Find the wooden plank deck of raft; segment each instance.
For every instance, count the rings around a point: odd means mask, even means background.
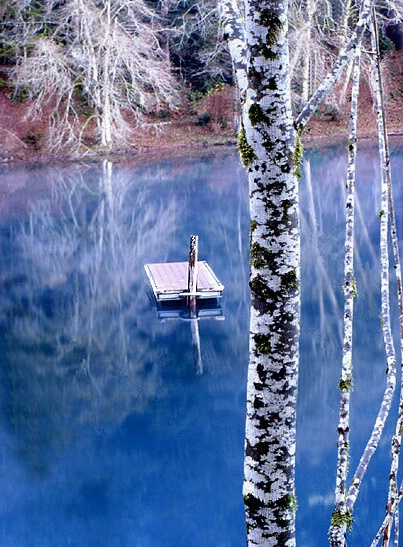
[[[221,297],[224,287],[218,279],[213,271],[206,261],[197,261],[197,288],[195,292],[189,292],[188,287],[188,282],[189,262],[180,262],[149,264],[144,266],[155,296],[158,301],[165,301],[180,300],[187,297],[192,296],[199,298],[216,298]]]

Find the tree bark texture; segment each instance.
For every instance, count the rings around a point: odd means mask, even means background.
[[[357,146],[357,126],[360,73],[361,47],[357,47],[354,63],[351,101],[350,128],[348,146],[348,164],[346,188],[346,221],[344,267],[344,298],[343,347],[342,370],[339,384],[340,394],[340,402],[338,432],[338,452],[334,509],[329,534],[330,545],[334,547],[344,545],[346,530],[351,520],[351,515],[346,511],[345,496],[349,465],[350,425],[350,396],[353,385],[353,331],[354,299],[357,293],[354,271],[354,232],[355,210],[355,181]]]
[[[295,491],[296,407],[298,364],[300,255],[298,195],[297,191],[298,161],[291,109],[287,33],[287,1],[252,0],[246,3],[245,17],[247,62],[247,85],[242,97],[242,128],[240,132],[239,145],[242,159],[248,173],[250,197],[251,233],[251,263],[250,282],[252,302],[250,324],[250,353],[248,377],[244,480],[244,498],[246,513],[248,546],[295,546]]]
[[[390,227],[397,284],[397,297],[399,309],[400,325],[400,354],[402,363],[403,351],[403,312],[401,267],[394,209],[392,186],[392,179],[390,167],[390,157],[387,134],[381,64],[381,57],[379,47],[379,37],[375,9],[373,9],[371,36],[373,59],[373,68],[376,93],[379,153],[381,166],[382,184],[382,210],[386,205],[390,221]],[[398,521],[397,504],[400,497],[397,484],[403,427],[403,386],[401,382],[400,391],[399,412],[394,434],[392,438],[391,449],[392,460],[389,475],[389,489],[386,507],[389,518],[383,532],[383,547],[388,547],[391,538],[393,522],[395,530],[395,545],[398,541],[399,531]],[[394,347],[389,342],[389,334],[387,330],[385,336],[385,346],[388,358],[391,353],[392,362],[395,362]],[[389,296],[385,294],[385,299]],[[386,321],[390,320],[386,316]]]
[[[298,190],[299,165],[302,158],[302,150],[299,137],[309,119],[326,96],[344,68],[354,56],[369,21],[374,0],[363,0],[358,21],[349,41],[333,67],[294,122],[291,113],[290,67],[287,37],[288,0],[245,0],[238,5],[237,0],[221,0],[224,34],[228,41],[240,94],[242,109],[238,146],[249,180],[251,227],[250,234],[251,267],[250,272],[251,306],[244,477],[244,495],[248,546],[295,546],[295,487],[296,413],[300,295],[300,248]],[[342,521],[331,523],[338,528],[334,537],[335,545],[345,545],[345,532],[363,476],[379,441],[394,389],[395,379],[393,363],[389,366],[384,398],[373,431],[350,487],[346,492],[347,452],[348,434],[340,437],[340,462],[336,497],[340,501],[343,496],[343,510],[337,512]],[[347,249],[346,278],[351,288],[345,310],[351,317],[346,326],[344,370],[340,387],[347,393],[350,381],[352,303],[354,281],[352,249]],[[348,433],[348,423],[343,420],[341,426]],[[342,402],[342,412],[349,402],[347,397]],[[355,142],[353,138],[351,156],[355,156]],[[347,201],[347,208],[353,207],[353,203]],[[353,177],[353,165],[348,176]],[[346,230],[353,230],[350,223]]]
[[[381,163],[381,201],[379,213],[380,221],[380,250],[381,272],[381,320],[386,360],[386,384],[383,397],[371,435],[363,452],[349,488],[346,494],[346,510],[352,512],[355,503],[363,480],[371,460],[379,444],[391,406],[396,386],[396,360],[390,314],[390,276],[388,235],[389,231],[389,217],[388,160],[386,135],[381,128],[384,122],[381,103],[378,99],[377,114],[379,133],[379,148]],[[375,16],[375,12],[371,10],[371,16]],[[380,88],[378,85],[378,93]]]

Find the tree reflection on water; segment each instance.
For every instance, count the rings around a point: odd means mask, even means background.
[[[148,324],[141,317],[149,307],[142,269],[147,250],[163,232],[168,241],[175,227],[169,219],[179,214],[175,200],[160,199],[145,188],[134,189],[127,178],[116,176],[112,182],[112,165],[105,161],[99,171],[99,177],[89,185],[79,176],[66,177],[62,170],[53,180],[51,198],[32,203],[28,219],[13,224],[8,236],[13,249],[7,276],[3,283],[8,289],[2,296],[2,323],[7,327],[3,341],[7,363],[8,413],[10,424],[19,439],[19,454],[29,459],[31,466],[40,474],[46,466],[45,450],[51,444],[68,442],[75,423],[120,423],[130,410],[144,407],[165,385],[155,377],[161,373],[153,364],[159,362],[161,349],[148,334]]]

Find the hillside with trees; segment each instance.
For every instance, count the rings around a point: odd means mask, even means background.
[[[124,152],[153,147],[192,146],[235,142],[239,113],[233,68],[215,0],[164,0],[89,0],[6,0],[0,9],[0,85],[0,96],[2,148],[0,155],[2,161],[62,154],[76,156],[109,152]],[[348,38],[358,8],[356,2],[325,2],[321,0],[295,0],[291,5],[289,16],[290,61],[293,111],[297,112],[317,87]],[[393,10],[380,6],[381,17],[380,44],[383,57],[389,128],[393,134],[401,131],[403,95],[402,19],[399,7]],[[337,138],[345,134],[348,123],[351,66],[349,66],[310,124],[304,138],[318,137]],[[364,134],[370,135],[377,130],[367,115],[374,105],[369,54],[362,75],[363,106],[359,123]]]

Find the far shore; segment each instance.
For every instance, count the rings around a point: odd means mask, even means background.
[[[65,153],[61,152],[48,154],[38,151],[37,153],[21,154],[7,158],[0,159],[0,165],[7,166],[26,164],[47,164],[51,163],[97,161],[107,160],[120,163],[141,161],[141,163],[178,156],[182,157],[192,154],[205,154],[221,148],[236,148],[236,138],[217,141],[210,141],[206,140],[200,143],[184,142],[171,145],[159,144],[149,144],[120,150],[100,151],[95,150],[82,153]],[[333,135],[305,135],[302,140],[305,150],[318,147],[326,147],[340,145],[347,142],[348,134],[337,133]],[[376,132],[358,135],[358,146],[368,146],[376,144],[378,136]],[[403,140],[403,132],[388,133],[391,144],[401,144]]]

